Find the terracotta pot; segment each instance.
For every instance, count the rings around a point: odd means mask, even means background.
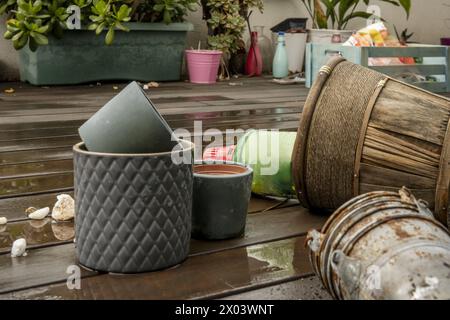
[[[236,163],[229,162],[225,163],[202,163],[194,165],[193,217],[192,224],[192,237],[213,240],[218,240],[232,238],[241,236],[245,233],[246,218],[248,210],[248,205],[251,195],[251,187],[253,174],[253,170],[249,167]]]

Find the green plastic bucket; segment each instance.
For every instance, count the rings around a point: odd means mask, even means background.
[[[292,132],[283,132],[264,130],[251,130],[239,139],[232,161],[248,165],[253,169],[254,173],[252,188],[252,192],[260,195],[290,198],[295,198],[295,188],[291,173],[291,158],[295,140],[298,133]]]

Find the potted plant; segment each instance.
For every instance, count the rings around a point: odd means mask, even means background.
[[[228,66],[230,60],[236,65],[243,65],[242,59],[245,59],[245,43],[243,40],[243,34],[245,30],[247,17],[249,16],[249,9],[254,7],[259,9],[262,13],[263,7],[263,0],[240,0],[236,1],[230,0],[200,0],[203,7],[203,19],[206,20],[208,28],[208,46],[214,50],[219,50],[223,52],[222,62],[222,66],[220,74],[223,79],[229,77]],[[238,66],[231,69],[240,69]]]
[[[312,28],[309,32],[309,41],[316,43],[331,43],[333,36],[338,36],[343,43],[352,35],[353,31],[345,30],[351,20],[358,18],[368,19],[374,14],[358,10],[360,4],[370,5],[370,0],[301,0],[313,22]],[[405,11],[408,17],[411,6],[411,0],[379,0],[393,5],[402,7]]]
[[[8,15],[7,30],[3,37],[11,40],[19,53],[21,79],[37,85],[66,84],[73,84],[101,80],[114,80],[119,79],[128,80],[157,81],[180,80],[181,66],[187,31],[192,30],[192,25],[183,21],[187,13],[196,9],[197,0],[0,0],[0,12]]]

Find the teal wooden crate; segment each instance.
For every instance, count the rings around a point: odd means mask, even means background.
[[[439,81],[433,82],[426,82],[414,83],[414,85],[423,89],[433,92],[450,92],[450,54],[449,47],[443,46],[421,45],[417,45],[406,47],[357,47],[345,46],[337,44],[316,44],[308,43],[306,51],[306,86],[310,88],[316,77],[321,67],[334,55],[341,55],[349,61],[372,69],[392,77],[405,73],[410,73],[419,74],[425,76],[433,76]],[[419,64],[411,65],[379,66],[369,66],[369,58],[382,58],[384,57],[408,57],[423,58],[423,63]]]

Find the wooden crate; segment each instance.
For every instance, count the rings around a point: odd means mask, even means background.
[[[436,92],[450,92],[450,54],[449,47],[443,46],[421,45],[417,45],[406,47],[357,47],[345,46],[338,44],[314,44],[308,43],[306,51],[306,86],[310,88],[315,79],[320,68],[334,55],[341,55],[349,61],[367,67],[385,74],[392,77],[405,73],[413,73],[425,76],[435,76],[439,82],[427,82],[415,83],[416,86],[429,91]],[[369,58],[382,58],[384,57],[408,57],[423,58],[423,63],[412,65],[369,66]]]

